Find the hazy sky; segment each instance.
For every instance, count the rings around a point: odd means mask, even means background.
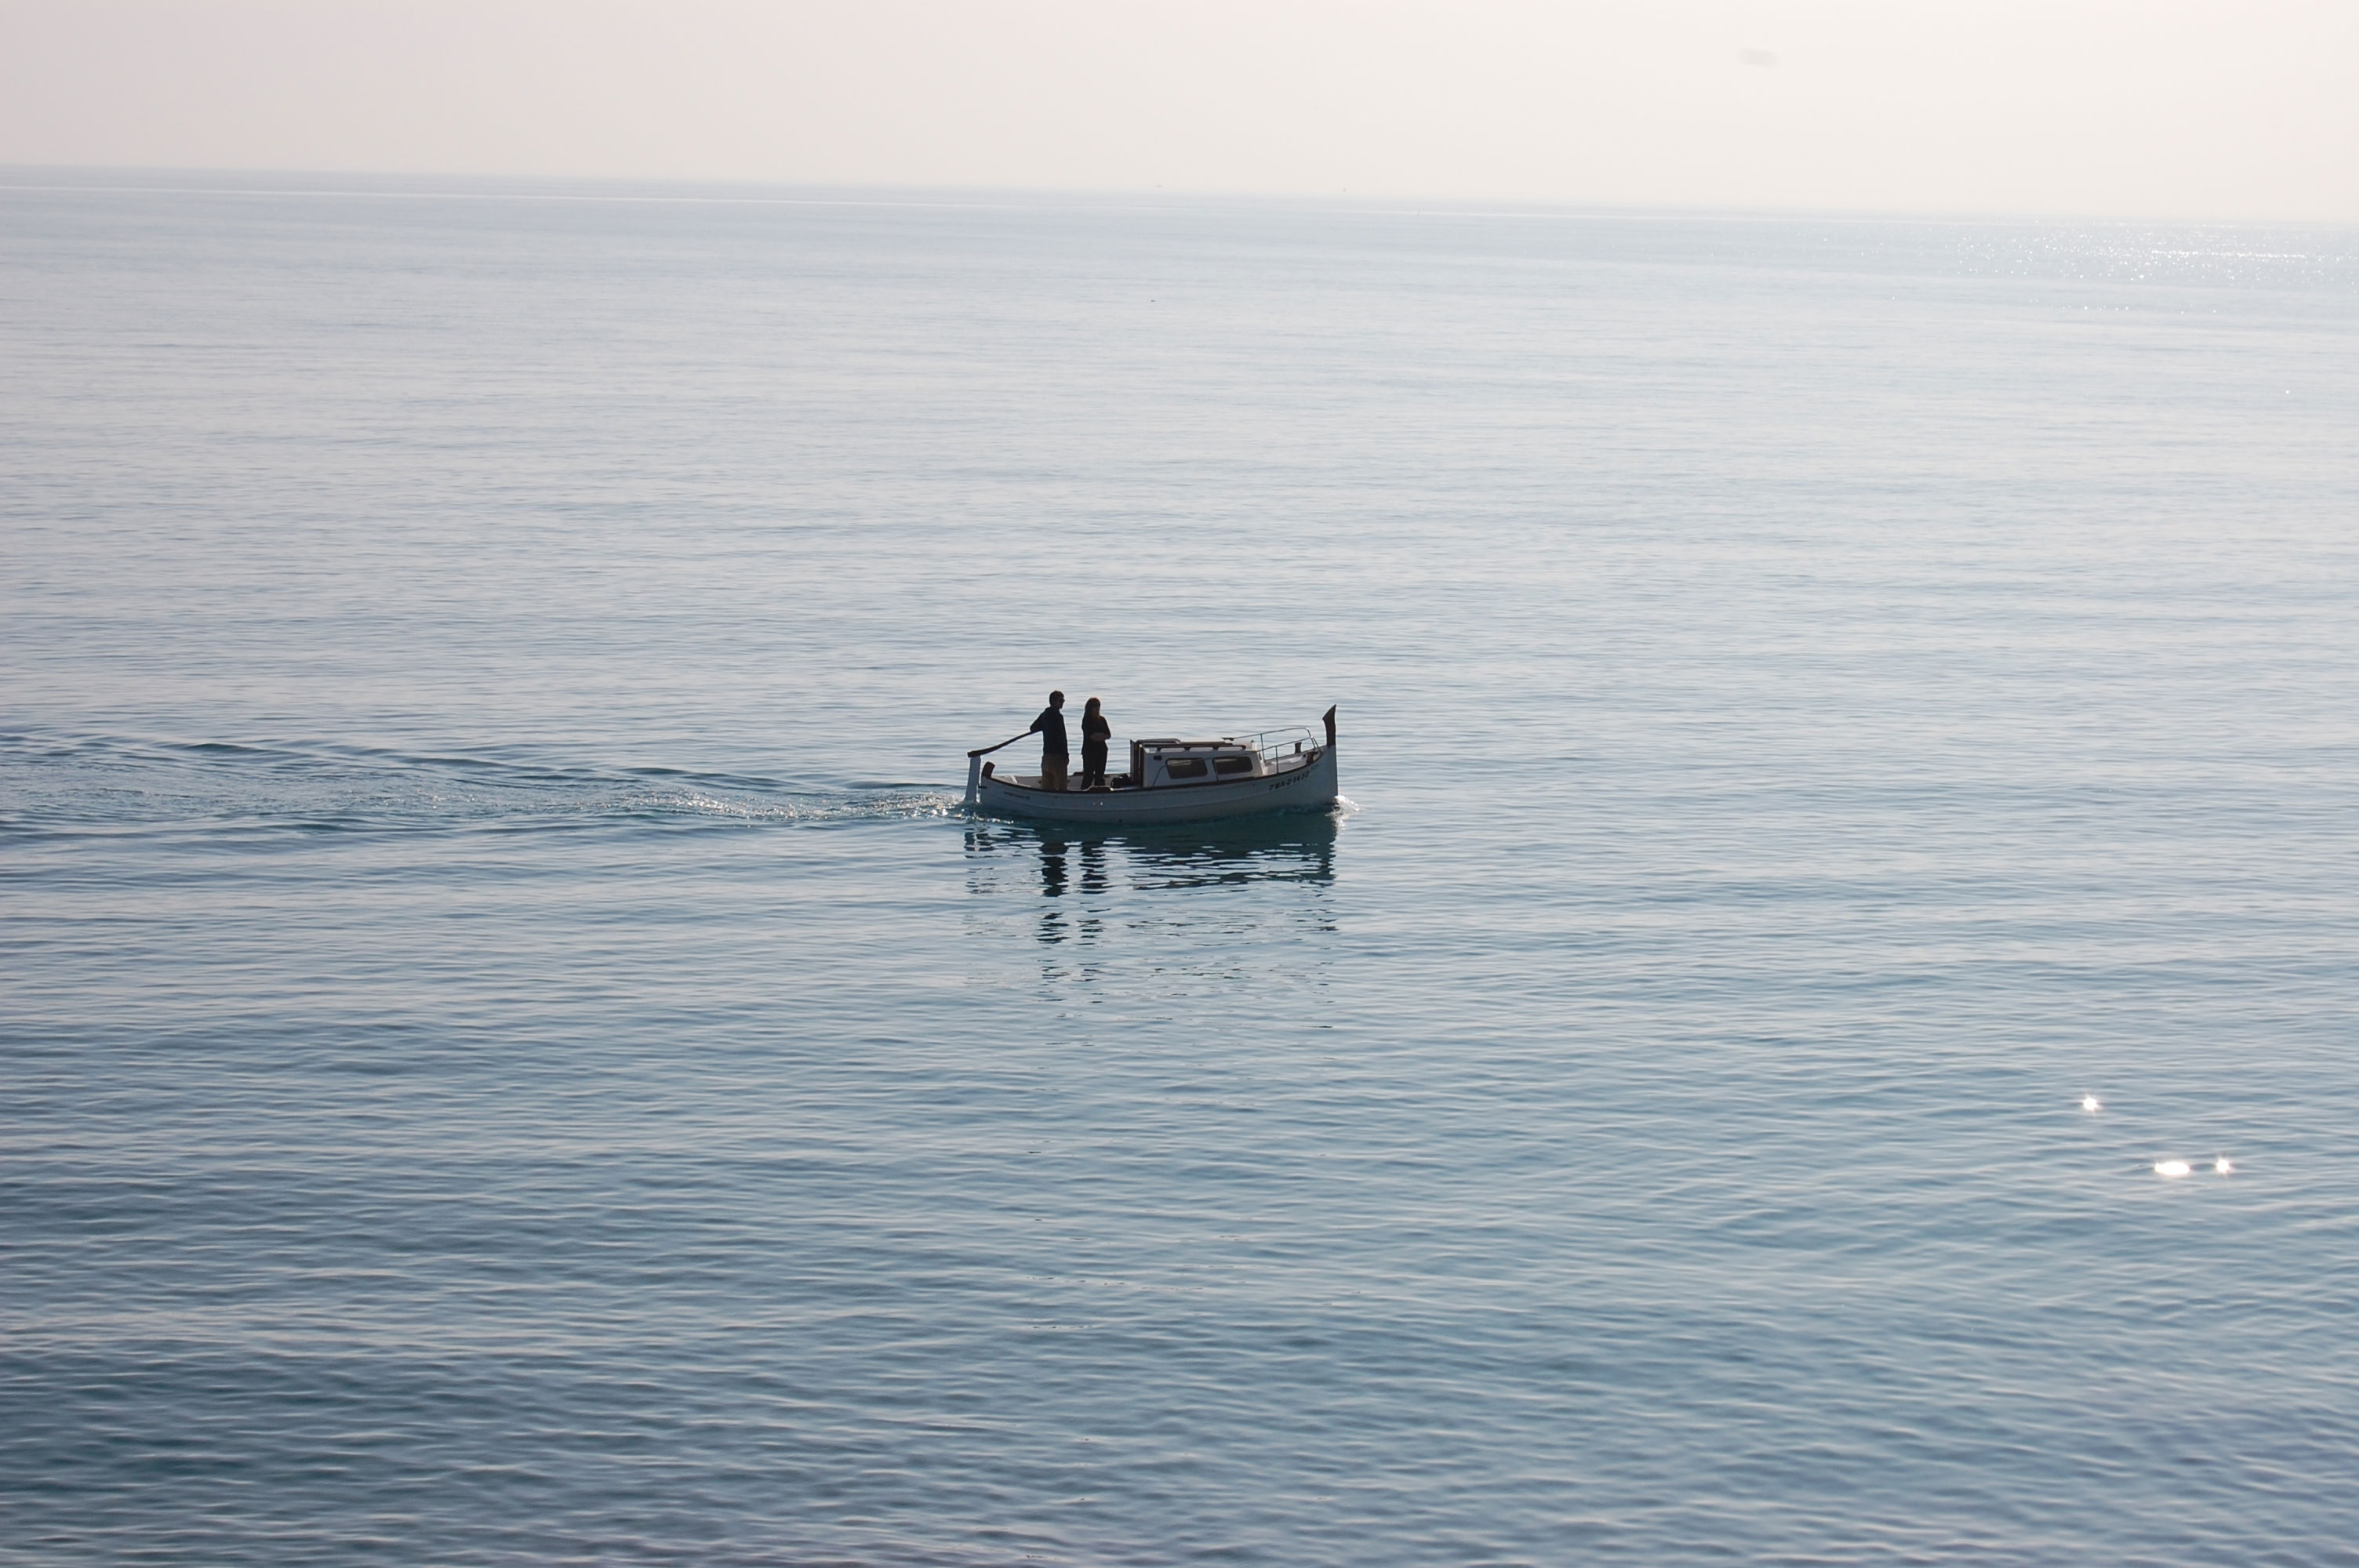
[[[2359,0],[1882,0],[1878,3],[1341,0],[0,0],[0,162],[696,178],[821,182],[1324,193],[1578,202],[2359,220]]]

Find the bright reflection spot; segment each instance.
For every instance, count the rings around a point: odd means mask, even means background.
[[[2101,1100],[2095,1095],[2084,1095],[2080,1102],[2081,1108],[2084,1112],[2095,1113],[2103,1109]]]
[[[2232,1174],[2235,1167],[2230,1160],[2223,1156],[2215,1158],[2212,1168],[2216,1174],[2223,1175]]]
[[[2157,1162],[2153,1167],[2155,1173],[2165,1178],[2176,1178],[2190,1175],[2191,1167],[2185,1160],[2171,1159]]]

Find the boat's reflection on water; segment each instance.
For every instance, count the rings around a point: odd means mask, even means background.
[[[1038,935],[1044,943],[1092,938],[1103,930],[1108,895],[1253,884],[1299,883],[1321,888],[1332,881],[1340,818],[1330,812],[1268,816],[1242,821],[1080,830],[1065,825],[1000,822],[973,822],[965,832],[973,891],[986,894],[1016,892],[1013,871],[1037,863],[1038,896],[1050,900],[1079,899],[1083,906],[1068,914],[1060,903],[1043,910]]]

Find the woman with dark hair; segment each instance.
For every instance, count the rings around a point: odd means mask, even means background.
[[[1111,727],[1103,716],[1100,697],[1092,697],[1087,699],[1082,724],[1082,775],[1080,787],[1084,790],[1107,788],[1106,767]]]

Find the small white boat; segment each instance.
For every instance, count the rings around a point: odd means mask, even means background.
[[[991,752],[1033,737],[1031,732],[971,752],[965,808],[983,815],[1111,825],[1202,821],[1279,812],[1332,809],[1338,797],[1335,707],[1323,714],[1324,741],[1306,726],[1217,740],[1136,739],[1129,743],[1129,772],[1111,777],[1107,788],[1051,790],[1043,787],[1040,776],[1002,774],[985,759]]]

